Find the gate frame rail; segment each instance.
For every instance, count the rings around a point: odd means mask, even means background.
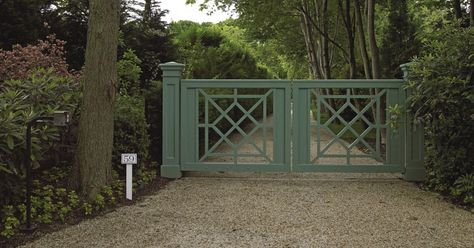
[[[181,95],[183,81],[189,81],[185,85],[189,86],[189,82],[200,80],[180,80],[185,65],[175,62],[159,64],[163,72],[163,116],[162,155],[163,159],[160,171],[162,177],[171,178],[182,178],[182,171],[214,171],[212,165],[200,164],[201,168],[197,169],[193,164],[187,163],[186,155],[182,151],[184,143],[182,137],[188,133],[183,133],[182,120],[183,116]],[[404,180],[411,181],[424,181],[426,176],[424,165],[424,134],[422,125],[412,123],[411,115],[406,109],[406,103],[402,107],[405,113],[400,121],[401,132],[403,143],[400,149],[395,155],[399,156],[399,163],[368,167],[363,165],[351,166],[340,166],[336,172],[401,172]],[[294,95],[300,89],[306,87],[312,88],[347,88],[354,83],[355,88],[388,88],[382,85],[375,86],[376,81],[364,80],[328,80],[327,84],[319,82],[317,87],[310,85],[315,80],[294,80]],[[325,172],[334,172],[334,165],[312,165],[301,163],[298,156],[294,156],[291,162],[289,157],[285,156],[284,163],[293,163],[293,167],[283,164],[272,164],[277,171],[288,171],[286,165],[294,172],[312,171]],[[222,165],[226,171],[268,171],[258,168],[263,166],[241,165],[237,168],[232,164]],[[402,80],[384,80],[399,92],[399,102],[406,102],[406,96],[410,93],[401,88]],[[290,118],[285,118],[285,125],[292,126],[294,132],[293,138],[297,136],[300,129],[287,122]],[[400,66],[404,73],[404,80],[408,75],[409,64],[405,64]],[[207,83],[210,87],[228,88],[230,86],[215,85]],[[294,108],[294,118],[299,118],[298,108]],[[289,149],[290,140],[285,138],[286,145]],[[289,103],[284,109],[290,108]],[[241,80],[227,80],[236,82]],[[282,81],[291,82],[290,80],[280,80]],[[295,148],[292,153],[299,150]]]

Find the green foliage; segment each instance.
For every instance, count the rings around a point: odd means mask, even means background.
[[[166,10],[161,10],[158,3],[152,5],[149,12],[139,11],[138,15],[134,13],[135,19],[130,18],[123,23],[120,28],[123,34],[124,47],[120,47],[119,52],[120,50],[124,51],[128,49],[132,49],[141,61],[140,67],[142,72],[140,78],[140,85],[142,90],[148,89],[150,83],[154,80],[161,80],[161,72],[159,68],[160,63],[173,60],[175,49],[171,44],[169,32],[163,19],[167,12]],[[133,4],[123,2],[130,7]]]
[[[114,192],[111,186],[105,186],[101,193],[104,197],[104,199],[108,205],[109,204],[112,205],[116,203],[116,197],[114,196]]]
[[[40,180],[35,180],[33,184],[34,188],[32,195],[32,221],[37,223],[48,224],[55,222],[66,222],[70,215],[81,213],[85,216],[91,216],[99,213],[106,208],[116,205],[118,201],[124,198],[125,182],[123,178],[119,178],[118,173],[114,172],[112,185],[104,187],[94,200],[89,202],[83,200],[79,198],[76,192],[62,187],[61,184],[69,173],[70,167],[63,167],[59,169],[55,166],[41,174]],[[23,203],[16,205],[4,205],[0,210],[0,237],[4,237],[8,238],[14,235],[18,230],[19,225],[26,222],[26,207]],[[143,166],[138,173],[134,174],[135,187],[135,191],[147,185],[157,178],[156,165],[151,167]]]
[[[174,36],[173,43],[177,48],[178,61],[182,61],[186,65],[185,78],[222,78],[226,79],[233,78],[266,78],[269,76],[265,70],[257,65],[255,58],[246,49],[241,43],[232,41],[219,26],[207,23],[201,25],[187,21],[183,21],[174,23],[170,26],[171,32]]]
[[[399,124],[402,113],[402,108],[399,104],[395,104],[395,105],[387,107],[387,110],[390,115],[390,118],[387,120],[386,121],[387,124],[393,132],[398,132]]]
[[[140,176],[137,181],[137,184],[140,186],[145,186],[152,182],[157,176],[157,171],[153,169],[149,169],[147,170],[141,170],[140,175]],[[153,167],[157,168],[154,166],[151,167],[154,168]]]
[[[9,49],[12,45],[20,43],[23,44],[36,41],[45,30],[46,29],[43,24],[42,13],[47,10],[46,5],[47,0],[38,0],[34,1],[26,0],[5,0],[0,2],[0,49]]]
[[[19,226],[20,222],[16,216],[15,218],[14,207],[10,205],[5,205],[2,210],[3,215],[2,213],[1,223],[3,224],[3,228],[0,228],[0,236],[2,236],[8,238],[14,235],[15,233],[15,229]]]
[[[243,42],[236,39],[236,35],[240,30],[222,24],[218,25],[209,23],[199,24],[187,21],[182,21],[174,23],[170,26],[171,32],[174,36],[173,42],[177,47],[179,61],[181,61],[186,64],[186,69],[184,73],[184,78],[213,78],[226,79],[235,78],[239,79],[252,78],[267,78],[271,76],[263,67],[259,66],[253,55]],[[233,89],[228,88],[226,89],[207,89],[206,92],[210,94],[232,94]],[[239,89],[240,94],[248,93],[261,94],[267,90],[261,89]],[[209,110],[209,121],[215,120],[220,114],[217,109],[211,107]],[[217,124],[220,130],[227,130],[230,126],[230,122],[222,121]],[[229,106],[232,100],[230,99],[220,99],[218,105],[223,106]],[[238,120],[241,116],[238,110],[234,109],[228,114]],[[256,118],[262,117],[262,110],[258,109],[251,114]],[[241,103],[245,109],[249,109],[252,105],[250,100]],[[199,101],[203,103],[204,98],[201,94]],[[201,118],[204,118],[204,111],[200,111]],[[270,105],[267,109],[272,109]],[[216,138],[211,135],[211,139]],[[243,127],[246,123],[241,124]]]
[[[70,191],[67,196],[69,204],[70,204],[71,208],[76,208],[79,204],[79,198],[76,192],[74,191]]]
[[[272,78],[290,79],[297,78],[308,78],[308,71],[304,46],[298,46],[300,45],[293,35],[294,30],[290,33],[287,31],[283,37],[278,36],[270,38],[270,37],[260,40],[252,33],[253,26],[245,26],[241,21],[229,19],[216,25],[219,28],[226,38],[244,48],[254,57],[257,62],[257,66],[262,68],[268,72]]]
[[[127,50],[124,54],[122,59],[118,61],[119,87],[119,95],[115,102],[114,117],[114,139],[113,160],[115,167],[119,172],[123,172],[123,167],[120,163],[120,153],[136,152],[142,164],[148,162],[149,156],[149,150],[150,143],[148,135],[148,125],[145,116],[145,101],[140,89],[140,77],[142,71],[140,67],[141,61],[132,50]]]
[[[148,126],[146,122],[144,104],[144,100],[142,99],[129,96],[119,96],[116,101],[115,105],[114,140],[114,147],[113,152],[114,164],[121,172],[124,168],[120,163],[120,153],[126,153],[133,152],[137,153],[142,164],[146,163],[149,159],[149,155],[148,151],[150,143],[148,136]]]
[[[436,38],[425,42],[426,50],[420,57],[414,59],[410,67],[409,83],[406,87],[413,92],[409,98],[410,107],[416,121],[424,122],[426,139],[426,164],[428,172],[428,185],[433,189],[449,194],[453,189],[458,190],[460,180],[462,176],[474,173],[474,158],[472,154],[474,147],[474,96],[474,49],[474,28],[459,28],[457,23],[443,27],[436,32]]]
[[[149,125],[148,132],[149,138],[150,140],[149,153],[152,160],[161,163],[162,159],[162,107],[162,82],[158,81],[152,81],[149,88],[145,91],[144,95],[146,104],[145,103],[146,120]]]
[[[85,215],[88,216],[92,214],[93,208],[91,204],[86,202],[84,202],[82,206],[82,208],[84,212]]]
[[[464,175],[457,179],[454,184],[454,188],[453,188],[451,193],[455,196],[462,200],[465,204],[474,205],[474,174],[470,174],[468,175]]]
[[[388,78],[401,78],[401,70],[399,69],[399,65],[405,63],[418,53],[421,45],[419,41],[416,39],[415,32],[415,27],[409,15],[408,11],[407,0],[388,0],[388,18],[380,16],[376,26],[380,26],[384,19],[388,22],[385,30],[376,37],[382,37],[381,44],[381,66],[383,70],[383,77]]]
[[[94,202],[95,210],[98,211],[104,208],[106,203],[105,200],[104,196],[103,196],[100,194],[99,193],[96,197],[95,201]]]
[[[33,72],[30,76],[22,80],[9,80],[4,82],[0,87],[0,194],[3,196],[0,199],[0,205],[7,204],[16,197],[21,197],[19,180],[23,175],[24,168],[22,167],[25,142],[24,140],[26,123],[35,117],[49,115],[59,109],[72,111],[78,102],[78,97],[77,90],[78,86],[74,78],[68,77],[57,76],[52,69],[43,69],[39,68]],[[31,158],[33,167],[38,167],[41,159],[45,158],[46,153],[58,149],[59,129],[51,125],[45,125],[37,124],[32,132],[32,154]]]
[[[117,62],[117,68],[119,79],[119,91],[118,89],[120,95],[126,95],[135,96],[140,94],[140,76],[142,72],[140,66],[142,61],[137,57],[133,51],[129,49],[124,54],[122,59]]]

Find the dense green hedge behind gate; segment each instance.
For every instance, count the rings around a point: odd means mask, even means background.
[[[420,121],[424,123],[426,140],[426,163],[428,174],[428,187],[452,195],[458,200],[466,204],[474,205],[474,49],[474,28],[461,28],[455,24],[439,31],[438,40],[433,40],[428,43],[424,55],[414,59],[410,66],[410,70],[408,88],[414,92],[409,99],[411,106],[411,110],[415,115],[415,121]]]

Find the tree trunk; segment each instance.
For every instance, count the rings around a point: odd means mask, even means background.
[[[375,6],[375,0],[368,0],[368,11],[367,15],[368,29],[368,40],[371,53],[372,57],[372,75],[374,79],[379,79],[380,77],[380,59],[379,50],[376,43],[375,28],[374,22]]]
[[[346,32],[348,40],[346,41],[348,42],[349,58],[348,63],[349,61],[349,79],[354,79],[355,77],[356,69],[355,46],[355,40],[354,36],[352,19],[351,15],[351,11],[350,0],[345,0],[345,9],[342,4],[342,0],[339,0],[338,3],[339,7],[339,11],[343,19]]]
[[[453,6],[456,18],[458,19],[462,18],[462,11],[461,7],[460,0],[453,0]]]
[[[306,13],[307,12],[303,12],[301,15],[301,20],[300,22],[302,31],[305,41],[306,48],[311,69],[313,77],[318,79],[322,77],[321,72],[318,65],[318,58],[316,48],[314,42],[314,36],[311,26],[309,18]],[[307,6],[303,6],[304,9]]]
[[[350,0],[345,0],[345,9],[343,6],[342,0],[339,0],[338,3],[340,12],[343,18],[347,36],[348,37],[349,59],[349,79],[353,79],[357,76],[355,74],[356,72],[355,46],[355,39],[354,35],[353,24],[351,14],[351,9]],[[354,105],[357,109],[361,110],[361,104],[358,98],[353,98]],[[352,88],[351,90],[351,94],[356,95],[358,94],[358,89]]]
[[[79,123],[78,141],[73,173],[71,180],[71,186],[75,188],[85,197],[90,200],[95,198],[102,188],[110,183],[112,178],[112,156],[114,120],[113,109],[117,80],[117,70],[116,66],[119,23],[119,0],[90,0],[87,44],[85,57],[84,86],[82,105]]]
[[[470,0],[470,24],[473,28],[474,26],[474,10],[473,12],[474,8],[474,0]]]
[[[329,42],[327,37],[328,33],[328,19],[328,0],[323,0],[323,8],[321,13],[322,27],[322,31],[325,35],[321,35],[322,53],[323,65],[324,79],[329,79],[332,77],[331,74],[330,55],[329,54]]]
[[[375,6],[375,0],[368,0],[368,11],[367,15],[368,29],[368,36],[369,46],[371,51],[372,57],[372,73],[373,79],[379,79],[381,74],[380,63],[380,57],[378,48],[376,43],[375,28],[374,24]],[[381,142],[385,144],[386,129],[381,129]],[[380,119],[384,124],[386,118],[385,111],[380,111]],[[371,95],[375,95],[379,93],[379,89],[370,89]],[[373,117],[376,118],[376,111],[375,106],[372,106]],[[382,104],[382,109],[386,109],[384,107],[384,101]]]
[[[150,21],[151,17],[152,0],[145,0],[143,15],[143,19],[145,23],[148,23]]]
[[[367,48],[365,38],[365,33],[364,33],[362,17],[360,10],[360,4],[359,0],[355,0],[355,15],[356,29],[358,40],[360,51],[364,69],[366,79],[371,79],[370,66],[370,62],[369,57],[367,52]]]

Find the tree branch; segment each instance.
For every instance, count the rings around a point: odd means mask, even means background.
[[[318,33],[326,38],[335,46],[340,49],[344,56],[347,61],[349,56],[348,54],[343,47],[334,40],[327,35],[326,33],[321,30],[308,13],[307,11],[301,8],[296,7],[297,10],[302,12],[303,14],[307,16],[308,20],[310,21],[312,25],[318,32]]]

